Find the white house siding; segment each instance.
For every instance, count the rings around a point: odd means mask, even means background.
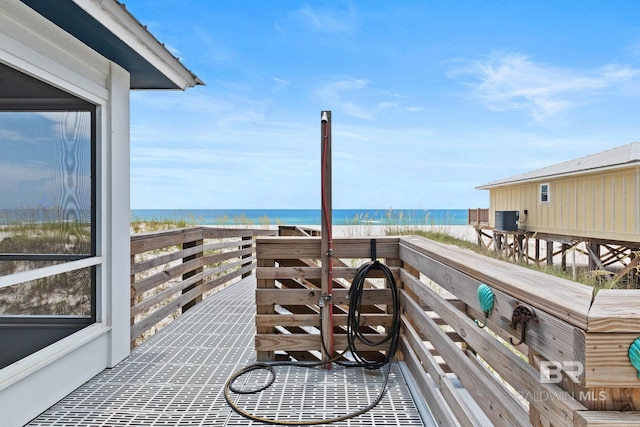
[[[97,133],[98,178],[97,183],[98,241],[96,262],[98,274],[98,322],[0,371],[0,412],[3,426],[19,426],[24,424],[106,367],[112,366],[128,355],[129,337],[129,251],[129,75],[127,71],[99,55],[18,1],[5,1],[0,4],[0,62],[29,75],[97,105],[98,128]]]

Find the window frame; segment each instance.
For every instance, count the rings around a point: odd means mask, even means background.
[[[543,204],[545,204],[550,203],[551,199],[551,190],[550,192],[551,187],[549,183],[543,183],[539,185],[539,202]],[[544,191],[544,190],[546,186],[546,191]]]
[[[16,285],[27,281],[40,279],[54,275],[69,272],[83,268],[96,266],[101,263],[97,258],[97,240],[99,226],[97,222],[97,174],[98,170],[97,159],[97,150],[98,146],[97,135],[97,106],[79,99],[45,100],[47,101],[29,99],[11,100],[0,99],[0,114],[4,112],[50,112],[83,111],[89,112],[91,125],[90,134],[91,190],[91,212],[90,216],[91,226],[91,233],[90,254],[0,254],[0,260],[31,260],[54,261],[67,261],[55,266],[63,266],[71,263],[70,268],[54,269],[47,267],[31,270],[35,271],[44,270],[34,276],[29,274],[21,273],[5,276],[0,276],[0,288]],[[97,319],[97,273],[93,267],[91,282],[91,324],[96,323]],[[93,262],[87,263],[83,262],[79,263],[74,262],[93,258]],[[16,276],[17,282],[13,280],[2,280],[2,278]],[[24,276],[29,278],[20,279]]]
[[[100,294],[103,257],[99,255],[101,223],[98,225],[100,204],[99,189],[101,165],[99,151],[101,146],[98,132],[101,126],[100,106],[80,98],[64,90],[71,98],[24,98],[20,99],[0,98],[0,114],[7,112],[89,112],[90,128],[89,134],[90,188],[90,237],[89,254],[40,254],[36,253],[18,254],[0,254],[0,260],[23,260],[60,261],[60,263],[11,274],[0,276],[0,289],[12,286],[19,286],[23,283],[84,269],[89,269],[90,307],[86,315],[67,315],[63,314],[37,315],[32,314],[16,315],[9,314],[0,316],[3,325],[10,328],[15,325],[33,322],[49,325],[54,328],[66,327],[76,325],[75,329],[71,328],[66,336],[72,335],[82,329],[101,322],[100,318],[102,298]],[[33,344],[31,355],[65,337],[38,341]],[[22,72],[14,69],[18,73]]]

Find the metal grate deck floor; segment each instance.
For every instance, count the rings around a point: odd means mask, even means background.
[[[226,403],[223,390],[225,382],[232,373],[256,360],[253,349],[255,276],[251,276],[199,304],[134,350],[128,358],[115,367],[104,371],[32,421],[29,426],[65,427],[86,426],[262,426],[266,424],[249,420],[235,413]],[[240,396],[239,401],[243,408],[260,416],[292,421],[332,418],[364,407],[376,398],[383,379],[381,373],[357,369],[311,369],[291,367],[277,367],[277,382],[261,394]],[[398,364],[393,364],[388,390],[380,404],[369,412],[354,418],[331,424],[335,426],[424,426]],[[260,381],[260,371],[243,376],[244,381]]]

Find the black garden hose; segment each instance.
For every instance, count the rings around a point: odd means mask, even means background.
[[[356,363],[336,361],[338,365],[362,367],[368,369],[378,369],[390,363],[394,357],[398,344],[400,332],[400,307],[399,294],[394,276],[388,267],[377,260],[373,260],[360,266],[349,290],[349,305],[347,329],[348,349],[356,361]],[[379,340],[373,341],[367,338],[360,332],[360,328],[362,300],[366,278],[371,270],[381,270],[390,284],[392,298],[393,314],[392,323],[386,335]],[[390,342],[389,349],[386,353],[385,358],[381,361],[367,361],[359,352],[356,347],[357,340],[367,346],[378,346],[386,342]]]
[[[398,346],[400,331],[400,305],[398,288],[392,273],[388,267],[377,260],[373,260],[360,266],[349,290],[349,305],[347,329],[348,345],[344,352],[333,357],[328,352],[324,344],[322,327],[320,327],[320,336],[324,353],[330,358],[326,361],[316,362],[280,362],[256,363],[247,366],[231,375],[225,385],[224,393],[226,401],[234,411],[245,418],[270,424],[291,425],[310,425],[327,424],[352,418],[367,412],[376,406],[384,396],[390,375],[391,363]],[[276,381],[276,374],[274,366],[283,366],[314,367],[326,365],[335,363],[346,368],[358,367],[373,370],[387,366],[385,373],[383,385],[377,398],[367,406],[355,412],[334,418],[304,421],[292,421],[272,419],[258,416],[241,409],[233,400],[231,393],[240,394],[253,394],[258,393],[270,387]],[[387,334],[379,340],[374,341],[367,338],[360,332],[360,327],[362,300],[366,278],[371,270],[381,270],[391,286],[393,313],[392,323]],[[241,389],[234,386],[235,381],[244,375],[257,370],[269,370],[269,377],[265,384],[259,388],[247,390]],[[360,353],[356,347],[358,341],[366,346],[378,346],[389,341],[389,347],[383,360],[379,361],[368,361]],[[340,360],[346,352],[351,354],[353,361]],[[320,310],[320,325],[322,325],[322,310]]]

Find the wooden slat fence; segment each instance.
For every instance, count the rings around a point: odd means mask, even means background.
[[[473,225],[489,225],[489,209],[485,208],[468,208],[468,224]]]
[[[322,352],[319,331],[319,304],[321,293],[321,266],[319,261],[321,252],[321,241],[319,237],[258,238],[257,246],[258,266],[256,274],[258,288],[256,293],[257,317],[256,349],[260,360],[273,360],[280,357],[301,360],[322,360]],[[359,265],[371,259],[371,248],[369,239],[340,239],[333,244],[333,288],[334,348],[339,351],[346,348],[346,331],[348,306],[347,294],[349,287]],[[392,316],[387,306],[390,302],[390,292],[381,272],[372,272],[367,282],[363,297],[363,334],[379,335],[390,325]],[[398,256],[398,238],[386,237],[376,239],[376,258],[386,262],[397,275],[399,263]],[[360,349],[369,358],[376,359],[384,357],[384,351],[388,344]]]
[[[252,273],[256,266],[255,255],[255,236],[278,234],[276,230],[232,228],[193,227],[132,235],[131,240],[131,336],[132,348],[145,335],[160,327],[201,300],[207,293],[221,286],[232,283]]]
[[[398,358],[405,361],[438,423],[449,426],[625,426],[640,425],[640,380],[627,355],[629,347],[640,334],[640,291],[601,291],[596,295],[592,288],[452,246],[441,244],[417,236],[377,238],[377,256],[390,266],[401,288],[402,316],[402,346]],[[318,359],[320,352],[318,310],[320,267],[320,239],[316,237],[257,238],[256,349],[260,360],[291,358],[301,360]],[[333,331],[337,350],[344,341],[345,295],[358,264],[368,260],[370,238],[334,239],[336,324]],[[373,335],[389,325],[388,290],[374,279],[366,297],[371,308],[364,320]],[[488,284],[495,296],[495,305],[483,330],[475,321],[484,321],[477,293],[480,283]],[[529,321],[523,338],[521,325],[511,324],[516,306],[534,311],[537,321]]]

